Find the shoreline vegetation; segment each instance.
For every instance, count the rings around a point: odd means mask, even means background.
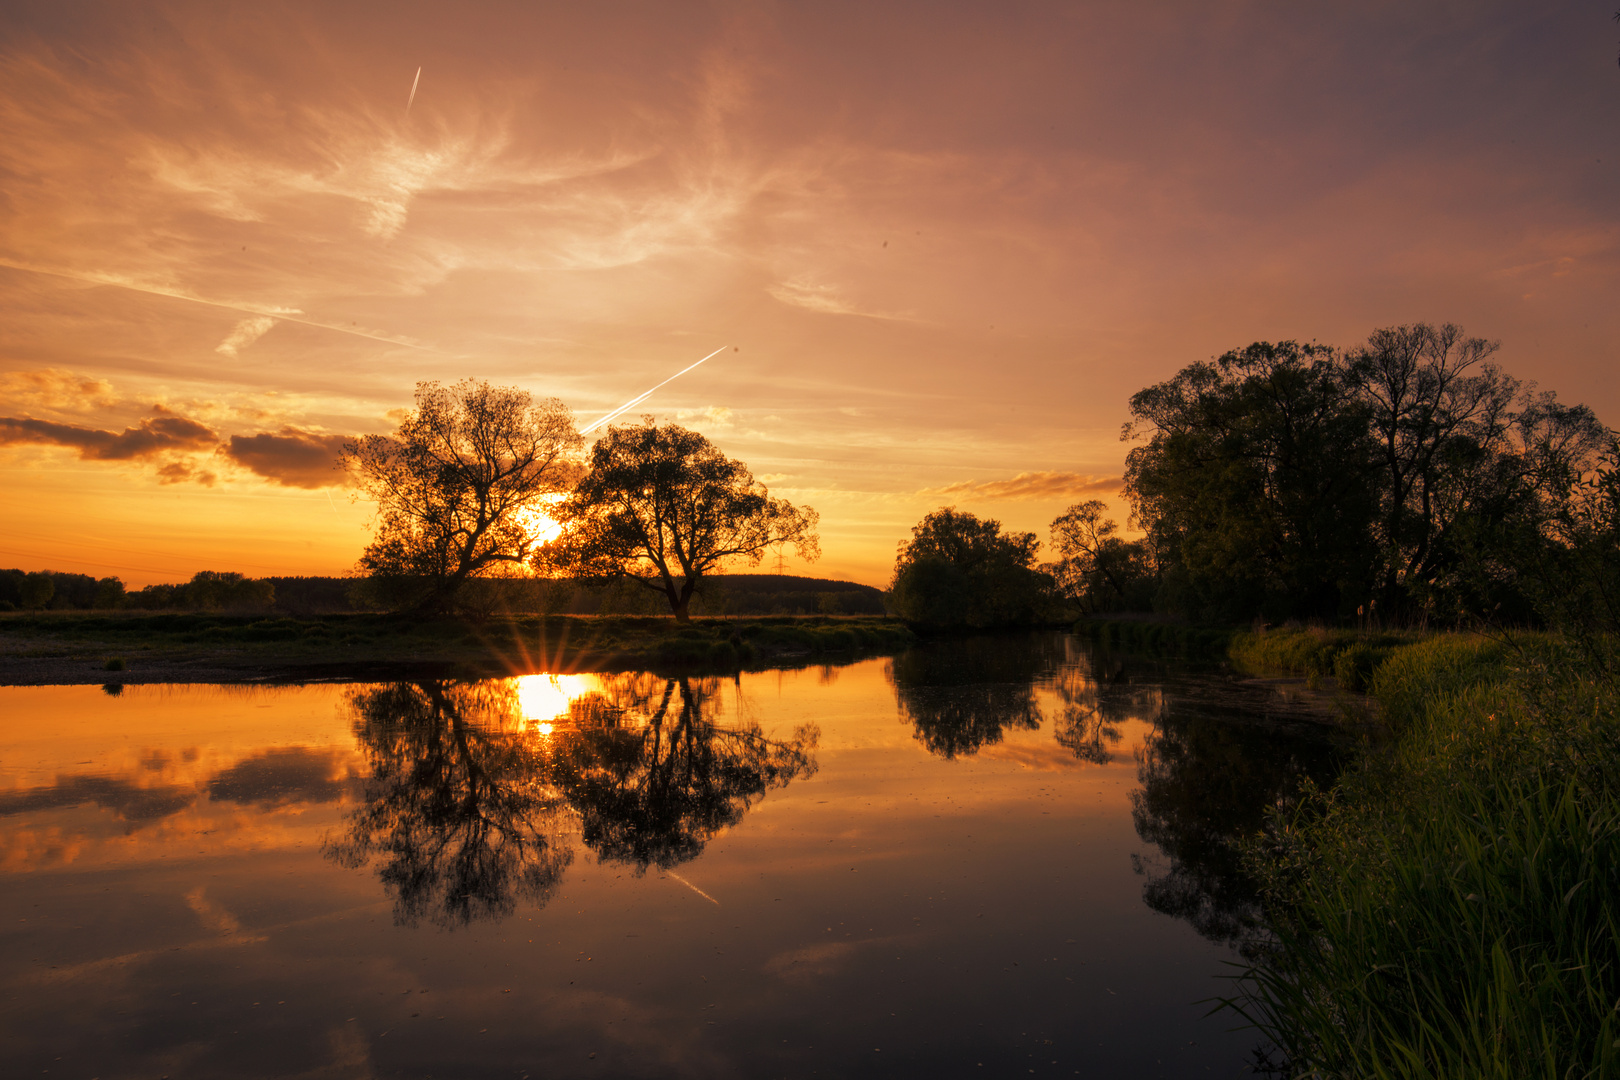
[[[1298,799],[1273,811],[1265,831],[1242,842],[1243,863],[1260,885],[1269,933],[1246,951],[1234,992],[1220,1000],[1264,1033],[1282,1059],[1266,1062],[1279,1075],[1329,1077],[1603,1077],[1620,1070],[1620,703],[1613,678],[1616,644],[1611,637],[1540,632],[1392,631],[1290,627],[1266,630],[1202,630],[1152,621],[1082,620],[1075,629],[1105,645],[1180,656],[1222,656],[1250,674],[1288,673],[1366,695],[1380,719],[1355,760],[1327,790],[1307,784]]]
[[[302,618],[197,612],[0,614],[0,685],[105,684],[108,688],[140,683],[365,681],[415,677],[486,678],[542,672],[607,672],[627,670],[730,672],[768,667],[791,667],[898,651],[918,640],[902,623],[878,616],[827,616],[699,617],[677,624],[667,616],[505,615],[475,621],[450,617],[411,618],[375,613],[322,615]]]

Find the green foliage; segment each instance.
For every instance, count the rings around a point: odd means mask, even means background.
[[[1238,632],[1231,635],[1227,656],[1239,668],[1258,674],[1285,672],[1300,674],[1312,679],[1333,675],[1342,689],[1365,690],[1373,672],[1398,646],[1420,639],[1417,632],[1377,632],[1297,626],[1272,629]]]
[[[1523,386],[1488,361],[1497,344],[1465,336],[1457,326],[1419,324],[1376,330],[1365,345],[1348,353],[1319,345],[1262,342],[1186,368],[1174,378],[1134,394],[1126,435],[1146,438],[1127,456],[1126,489],[1157,575],[1156,608],[1203,621],[1314,619],[1335,622],[1374,610],[1386,621],[1462,623],[1481,618],[1509,624],[1600,616],[1615,626],[1620,570],[1613,525],[1615,441],[1589,409]]]
[[[890,604],[895,613],[912,625],[941,630],[977,629],[1035,624],[1052,619],[1056,611],[1055,585],[1050,575],[1033,567],[1039,545],[1034,533],[1002,533],[1000,522],[944,507],[926,516],[913,530],[912,540],[901,544],[890,592]]]
[[[1130,399],[1134,420],[1127,432],[1146,432],[1149,441],[1128,454],[1126,483],[1135,511],[1168,564],[1161,585],[1161,606],[1203,621],[1241,621],[1257,614],[1272,619],[1312,616],[1334,618],[1353,608],[1371,583],[1376,547],[1364,526],[1376,512],[1371,440],[1364,407],[1354,395],[1342,359],[1329,348],[1285,342],[1256,344],[1183,370],[1171,381],[1142,390]]]
[[[1600,1077],[1620,1068],[1620,813],[1620,720],[1614,686],[1559,638],[1528,638],[1505,643],[1476,638],[1442,637],[1398,647],[1373,675],[1372,686],[1399,738],[1345,774],[1332,792],[1308,792],[1298,811],[1277,815],[1250,853],[1251,868],[1263,879],[1276,947],[1246,971],[1237,1005],[1285,1051],[1294,1074],[1339,1077]]]

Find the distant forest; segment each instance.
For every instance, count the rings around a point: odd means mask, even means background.
[[[85,574],[0,569],[0,611],[35,610],[180,610],[251,611],[297,616],[376,610],[378,606],[368,602],[357,578],[282,576],[252,578],[229,572],[201,572],[185,583],[155,585],[131,592],[118,577],[96,578]],[[873,587],[845,581],[771,574],[734,574],[709,579],[692,604],[695,614],[722,615],[823,614],[884,615],[883,592]],[[588,586],[569,580],[529,579],[492,579],[480,583],[482,605],[490,610],[541,611],[558,614],[667,614],[661,595],[632,585]]]

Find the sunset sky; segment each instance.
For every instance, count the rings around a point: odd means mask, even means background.
[[[945,503],[1039,533],[1070,502],[1118,495],[1128,395],[1190,363],[1263,338],[1355,345],[1380,325],[1451,321],[1500,342],[1502,367],[1620,424],[1620,28],[1608,3],[806,3],[703,4],[371,3],[145,4],[23,1],[0,13],[0,566],[118,575],[134,587],[214,568],[256,574],[345,574],[367,540],[368,505],[354,502],[330,460],[343,437],[390,430],[418,380],[480,377],[562,399],[584,425],[715,349],[729,348],[637,408],[700,429],[784,496],[820,510],[823,560],[789,570],[883,585],[912,523]]]

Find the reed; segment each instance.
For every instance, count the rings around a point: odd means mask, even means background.
[[[1230,1004],[1256,1025],[1287,1055],[1291,1076],[1455,1078],[1594,1077],[1620,1075],[1620,758],[1615,688],[1555,639],[1540,637],[1501,642],[1451,634],[1394,648],[1370,682],[1396,734],[1326,791],[1312,791],[1249,847],[1249,866],[1263,882],[1274,945],[1241,970]]]

